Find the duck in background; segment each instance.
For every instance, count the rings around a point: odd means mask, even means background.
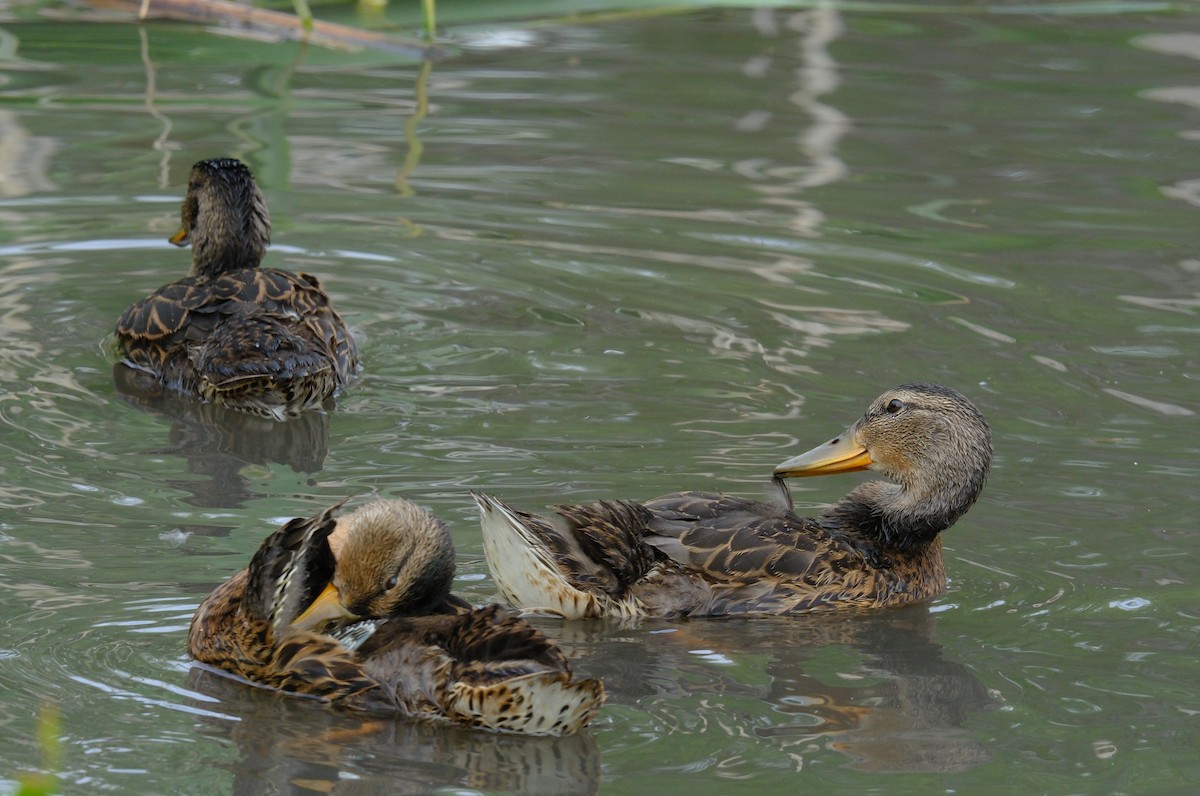
[[[236,409],[278,419],[323,406],[358,372],[357,346],[315,276],[259,266],[270,240],[270,219],[265,200],[248,167],[234,158],[203,160],[193,166],[181,212],[181,229],[169,239],[174,245],[192,245],[192,266],[188,275],[163,287],[129,307],[117,321],[115,337],[121,359],[118,366],[133,369],[146,392],[165,389],[191,395]]]
[[[497,605],[476,608],[449,592],[455,569],[455,553],[448,528],[429,511],[406,500],[376,500],[335,521],[338,504],[308,519],[293,519],[264,540],[248,565],[209,595],[195,613],[189,631],[189,652],[196,660],[258,684],[369,712],[445,721],[464,726],[535,735],[562,735],[576,732],[595,717],[605,696],[599,679],[575,679],[570,664],[555,644],[524,620]]]
[[[569,618],[780,614],[903,605],[942,595],[947,585],[939,533],[954,524],[977,499],[985,483],[992,456],[991,430],[982,415],[961,393],[937,384],[906,384],[885,392],[841,435],[774,468],[779,497],[766,504],[715,493],[687,492],[667,495],[646,502],[620,501],[556,507],[549,519],[513,509],[494,497],[472,492],[480,509],[486,559],[502,596],[518,608],[550,612]],[[869,469],[888,479],[865,482],[815,517],[794,514],[783,478],[855,471]]]

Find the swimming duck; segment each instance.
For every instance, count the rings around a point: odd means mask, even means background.
[[[130,306],[117,322],[115,335],[123,365],[145,375],[146,386],[177,391],[251,413],[281,419],[324,404],[358,369],[356,345],[315,276],[259,266],[270,240],[270,220],[266,202],[249,169],[235,158],[203,160],[193,166],[181,212],[181,228],[169,239],[174,245],[192,245],[192,265],[189,274]]]
[[[755,502],[723,494],[696,492],[675,493],[644,502],[620,501],[555,507],[555,516],[545,518],[515,510],[494,497],[472,492],[480,509],[486,559],[502,595],[516,607],[555,613],[569,618],[778,614],[898,605],[925,600],[945,592],[946,583],[940,532],[954,524],[978,498],[988,474],[992,453],[991,431],[981,413],[960,393],[936,384],[906,384],[885,392],[841,435],[774,468],[779,492],[773,501]],[[870,469],[887,479],[864,482],[815,517],[794,514],[782,479]]]
[[[555,644],[527,622],[496,604],[477,609],[449,592],[454,572],[454,549],[447,527],[427,510],[405,500],[379,500],[336,520],[337,504],[308,519],[293,519],[265,539],[246,568],[213,591],[195,612],[189,631],[189,651],[193,658],[253,682],[359,710],[450,722],[464,726],[536,735],[562,735],[577,731],[595,716],[605,696],[600,680],[574,679],[571,666]]]

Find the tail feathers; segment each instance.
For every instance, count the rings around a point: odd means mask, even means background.
[[[604,700],[604,686],[595,679],[575,680],[570,664],[554,643],[529,623],[502,606],[492,605],[465,614],[389,619],[358,653],[365,658],[364,672],[382,684],[380,691],[363,697],[375,707],[492,730],[539,735],[562,735],[577,731],[594,717]]]
[[[557,613],[567,618],[640,615],[644,612],[630,589],[653,565],[658,553],[640,539],[650,513],[643,505],[627,502],[594,504],[585,506],[559,507],[556,522],[510,508],[497,498],[473,491],[480,509],[486,559],[502,595],[519,608]]]
[[[555,529],[535,516],[513,510],[497,499],[479,492],[471,492],[479,508],[485,555],[490,569],[500,591],[506,600],[518,608],[544,610],[560,614],[568,618],[579,618],[596,615],[594,611],[595,595],[575,587],[560,568],[545,540],[556,535]]]
[[[479,728],[533,735],[566,735],[578,731],[594,718],[604,701],[604,689],[600,680],[590,679],[572,682],[566,672],[536,672],[486,685],[475,685],[461,681],[451,687],[445,703],[447,715],[454,720]]]
[[[590,722],[604,702],[604,688],[599,680],[572,681],[571,666],[556,645],[532,625],[497,605],[488,605],[464,619],[446,641],[446,651],[454,662],[450,667],[451,686],[445,709],[450,717],[483,728],[533,735],[568,735]]]

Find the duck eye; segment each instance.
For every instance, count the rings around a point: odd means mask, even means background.
[[[395,588],[399,581],[399,574],[394,574],[389,577],[385,584],[385,589],[388,590]]]
[[[885,411],[890,414],[895,414],[901,411],[905,405],[900,399],[893,399],[885,406]]]

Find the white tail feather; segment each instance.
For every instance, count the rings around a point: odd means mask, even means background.
[[[505,599],[518,608],[554,613],[570,619],[594,617],[604,614],[596,606],[596,596],[573,587],[555,563],[553,555],[536,533],[529,529],[516,514],[498,499],[479,492],[471,492],[480,509],[485,557],[499,589]]]

